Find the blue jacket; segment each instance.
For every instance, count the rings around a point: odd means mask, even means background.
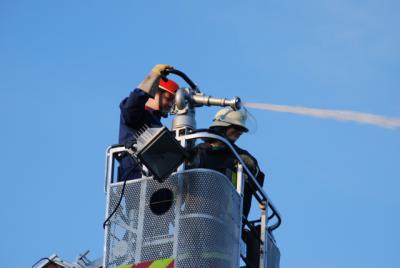
[[[145,108],[145,104],[151,96],[148,95],[139,89],[135,89],[132,93],[120,103],[120,108],[121,112],[120,116],[119,143],[128,147],[135,143],[135,135],[139,129],[146,125],[150,127],[161,127],[161,114],[157,111]],[[136,162],[131,156],[125,156],[120,161],[118,176],[119,181],[123,177],[128,169],[136,164]],[[127,179],[141,178],[141,169],[138,165]]]

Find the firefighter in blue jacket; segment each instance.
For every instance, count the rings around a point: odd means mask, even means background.
[[[147,76],[127,98],[123,99],[120,105],[121,114],[120,115],[119,143],[129,148],[135,141],[135,135],[137,131],[145,125],[152,127],[158,127],[162,126],[161,121],[162,117],[166,118],[173,104],[175,93],[179,87],[177,83],[171,80],[164,81],[161,77],[163,73],[173,68],[172,66],[164,64],[157,64]],[[118,176],[119,180],[125,177],[129,180],[142,177],[141,168],[131,156],[125,156],[120,159],[119,175]]]

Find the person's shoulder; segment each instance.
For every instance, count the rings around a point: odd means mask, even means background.
[[[208,155],[209,149],[209,144],[205,143],[200,143],[193,147],[194,148],[187,149],[187,151],[190,156],[190,158],[192,162],[195,158],[196,157],[201,157],[206,154],[207,155]]]
[[[147,96],[147,94],[139,88],[135,88],[131,93],[130,95],[141,96]]]
[[[241,148],[235,144],[235,148],[239,154],[240,155],[244,155],[249,157],[258,164],[258,162],[256,158],[249,152],[246,150]]]
[[[207,150],[211,148],[211,145],[209,143],[205,142],[201,143],[197,145],[196,144],[196,148],[200,149],[201,150]]]
[[[121,102],[121,104],[125,104],[127,102],[142,96],[144,96],[147,94],[145,93],[141,90],[138,88],[133,89],[126,98],[125,96]]]
[[[250,156],[253,157],[248,151],[242,148],[235,144],[234,143],[234,147],[236,151],[240,154],[245,154]]]

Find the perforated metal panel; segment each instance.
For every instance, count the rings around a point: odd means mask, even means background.
[[[241,222],[240,197],[236,192],[229,180],[223,175],[215,171],[202,169],[196,169],[174,174],[162,184],[150,179],[142,179],[127,182],[125,193],[120,208],[111,219],[110,225],[106,228],[105,267],[114,267],[124,264],[130,264],[165,258],[175,258],[175,267],[239,267],[239,259],[240,223]],[[150,201],[155,193],[161,189],[169,189],[173,194],[171,206],[165,213],[152,212]],[[109,202],[108,215],[112,212],[119,200],[122,187],[122,183],[111,184],[107,197]]]

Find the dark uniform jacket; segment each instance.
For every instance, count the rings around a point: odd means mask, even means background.
[[[145,104],[150,97],[149,95],[139,89],[136,89],[130,93],[129,97],[125,98],[120,104],[120,108],[121,112],[120,117],[119,140],[119,144],[129,147],[136,142],[135,135],[139,129],[146,125],[149,127],[161,127],[161,114],[157,111],[152,110],[145,107]],[[136,165],[136,161],[130,156],[124,156],[120,161],[119,175],[118,176],[120,181],[123,178],[126,172]],[[136,166],[127,179],[141,178],[141,166]]]
[[[218,171],[226,175],[236,187],[236,173],[238,160],[227,146],[219,147],[213,147],[210,143],[206,142],[196,146],[192,152],[193,158],[191,162],[188,166],[190,168],[206,168]],[[259,170],[257,161],[250,153],[234,144],[232,145],[248,166],[247,161],[243,159],[247,157],[250,158],[253,163],[252,167],[247,166],[256,178],[258,183],[262,186],[263,185],[265,174]],[[245,185],[244,191],[243,210],[244,215],[247,217],[250,212],[252,192],[249,186]]]

